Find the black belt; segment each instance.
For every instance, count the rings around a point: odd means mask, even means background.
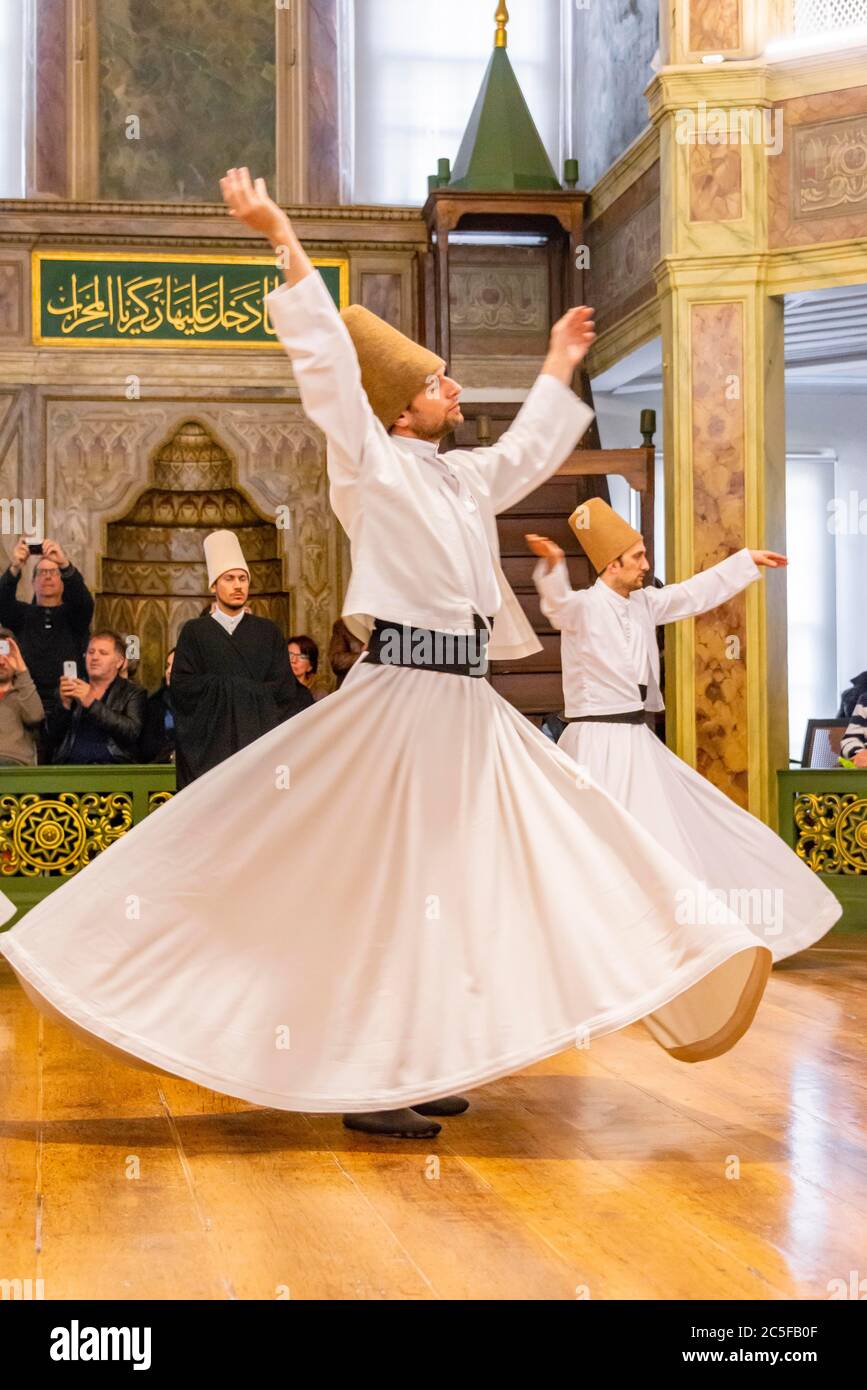
[[[474,613],[474,631],[470,633],[447,633],[375,618],[369,640],[366,659],[374,664],[416,668],[429,671],[484,678],[488,671],[487,650],[493,618],[486,620]]]
[[[577,716],[573,717],[561,716],[565,723],[582,722],[592,722],[626,724],[646,724],[646,711],[643,707],[642,709],[630,711],[623,713]],[[642,702],[647,700],[647,685],[639,684],[638,688]]]

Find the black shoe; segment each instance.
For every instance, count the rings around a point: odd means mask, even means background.
[[[432,1138],[439,1134],[442,1127],[434,1121],[421,1119],[413,1108],[376,1112],[364,1112],[344,1114],[343,1119],[344,1126],[352,1130],[383,1137],[418,1138]]]
[[[462,1114],[468,1110],[470,1103],[466,1098],[459,1096],[447,1096],[434,1101],[424,1103],[411,1107],[419,1115],[450,1117]]]

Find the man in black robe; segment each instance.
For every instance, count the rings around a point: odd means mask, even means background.
[[[177,786],[178,790],[314,702],[311,694],[293,676],[285,638],[273,621],[245,612],[251,578],[236,535],[221,530],[207,537],[204,544],[209,583],[216,600],[210,613],[188,621],[180,631],[171,677],[172,704],[175,716]]]

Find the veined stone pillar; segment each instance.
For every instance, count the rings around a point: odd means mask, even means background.
[[[743,45],[755,43],[756,8],[746,2],[710,7],[698,0],[669,5],[680,21],[667,36],[682,67],[664,66],[649,90],[652,118],[660,130],[662,230],[657,278],[662,314],[667,527],[670,580],[683,579],[744,546],[784,550],[785,506],[783,303],[768,292],[767,183],[776,126],[763,66],[695,65],[702,50],[746,56]],[[669,739],[675,751],[739,804],[773,824],[776,768],[788,765],[785,576],[766,570],[762,579],[723,608],[669,630],[667,648]]]

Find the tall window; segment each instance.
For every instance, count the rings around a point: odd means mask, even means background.
[[[427,197],[427,175],[436,172],[439,157],[455,158],[493,48],[495,5],[489,0],[353,0],[355,60],[353,201],[360,203],[422,205]],[[509,56],[555,171],[561,173],[561,0],[509,0]]]
[[[7,198],[23,197],[25,192],[24,147],[25,134],[24,99],[24,84],[27,5],[26,0],[0,0],[0,197]]]
[[[799,760],[808,718],[834,716],[838,707],[837,656],[837,628],[834,536],[826,523],[835,491],[835,458],[831,450],[820,454],[788,455],[786,473],[786,548],[790,561],[787,573],[788,652],[790,757]]]

